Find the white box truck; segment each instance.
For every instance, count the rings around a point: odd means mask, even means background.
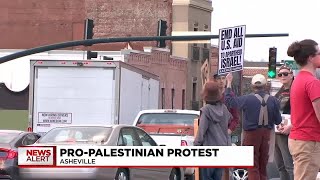
[[[132,125],[136,116],[141,110],[159,108],[159,92],[160,88],[159,77],[153,74],[120,61],[109,61],[69,60],[65,61],[57,60],[31,60],[31,72],[29,91],[29,119],[28,130],[43,134],[55,127],[73,124],[95,124],[99,125],[114,124],[128,124]]]

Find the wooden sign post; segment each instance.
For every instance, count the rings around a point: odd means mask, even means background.
[[[200,176],[199,169],[197,166],[194,170],[194,180],[200,180]],[[196,137],[198,130],[198,125],[199,119],[195,119],[194,122],[194,136]]]

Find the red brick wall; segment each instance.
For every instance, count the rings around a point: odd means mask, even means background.
[[[78,39],[83,38],[83,21],[85,18],[85,11],[84,0],[35,0],[31,1],[29,0],[25,1],[21,0],[1,0],[0,11],[0,48],[7,49],[20,49],[31,48],[37,46]]]
[[[95,27],[94,31],[95,35],[94,37],[103,37],[138,36],[155,36],[157,33],[157,21],[160,19],[167,20],[168,29],[167,33],[171,32],[172,6],[172,0],[133,0],[86,0],[86,9],[87,17],[94,19],[95,23]],[[147,42],[143,42],[143,44],[148,45],[155,45],[155,43]]]
[[[170,56],[169,52],[167,52],[152,50],[154,51],[150,54],[133,53],[129,55],[128,59],[128,63],[134,66],[158,75],[160,79],[161,88],[165,89],[165,108],[172,108],[171,97],[171,89],[173,88],[175,89],[174,104],[174,108],[178,109],[182,109],[182,89],[186,89],[187,61],[175,58]],[[160,95],[161,97],[161,90]],[[161,104],[161,99],[160,102]]]
[[[157,32],[157,20],[163,19],[168,21],[168,33],[171,33],[172,0],[161,1],[157,0],[65,0],[29,0],[25,1],[21,0],[1,0],[0,11],[0,48],[5,49],[24,49],[44,45],[66,41],[77,40],[83,39],[84,22],[85,18],[91,18],[95,20],[94,38],[108,37],[141,36],[155,36]],[[155,43],[145,42],[141,44],[147,45]],[[109,46],[104,46],[107,51]]]

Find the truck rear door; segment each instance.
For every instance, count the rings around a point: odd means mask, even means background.
[[[114,74],[115,68],[89,67],[72,67],[58,66],[42,67],[35,67],[33,108],[33,131],[39,133],[44,133],[55,127],[60,126],[74,124],[110,124],[114,123],[115,81]]]

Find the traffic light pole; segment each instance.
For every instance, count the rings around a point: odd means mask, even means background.
[[[138,37],[130,37],[110,38],[92,39],[73,41],[66,42],[49,45],[33,48],[15,53],[5,56],[0,58],[0,64],[3,63],[22,57],[34,54],[48,51],[53,50],[65,48],[77,46],[90,46],[94,44],[109,43],[121,42],[140,41],[159,41],[163,40],[180,41],[203,40],[218,39],[220,35],[196,35],[192,36],[160,36]],[[248,34],[247,33],[246,38],[251,38],[272,37],[282,37],[289,36],[289,34],[285,33],[281,33],[283,34]]]

